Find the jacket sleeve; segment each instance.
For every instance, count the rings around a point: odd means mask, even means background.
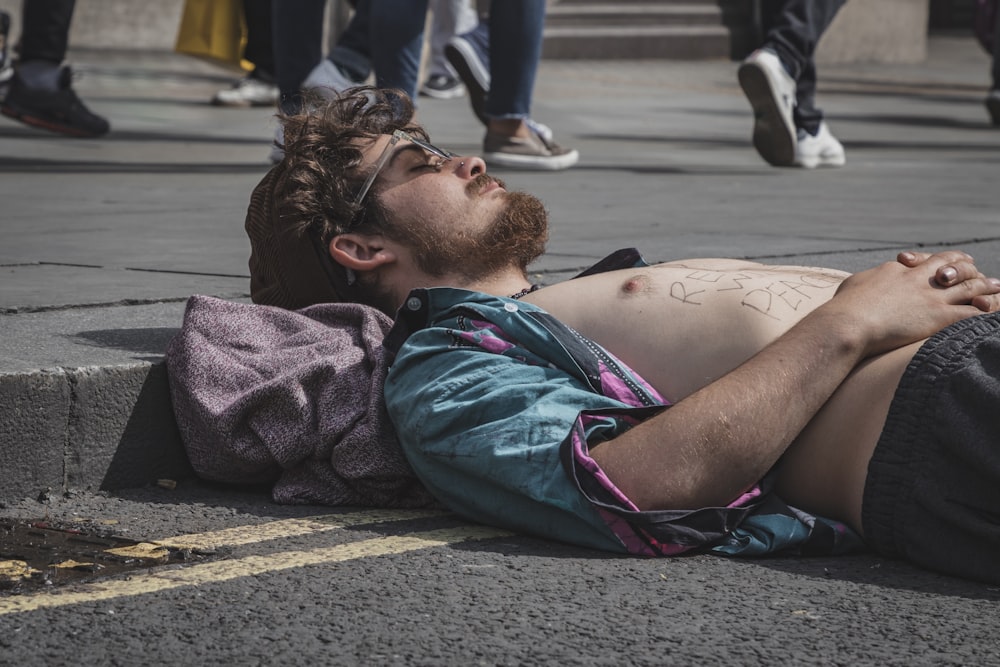
[[[420,479],[438,499],[454,511],[476,521],[601,550],[646,555],[672,555],[695,549],[712,548],[720,553],[752,555],[788,550],[832,553],[853,550],[861,544],[844,525],[816,518],[788,506],[769,491],[769,477],[727,506],[665,511],[639,511],[589,456],[589,445],[612,439],[664,407],[633,407],[597,392],[580,377],[509,349],[487,349],[460,344],[442,327],[416,331],[399,352],[386,384],[387,407],[405,454]]]
[[[579,380],[558,369],[503,354],[489,353],[477,348],[457,346],[445,329],[419,330],[408,339],[391,368],[385,391],[388,410],[410,464],[435,496],[454,511],[478,521],[585,546],[623,552],[625,547],[565,469],[568,442],[583,409],[622,408],[622,404],[593,392]],[[611,416],[589,424],[587,438],[612,438],[627,426]]]

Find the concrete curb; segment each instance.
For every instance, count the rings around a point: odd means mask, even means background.
[[[32,496],[46,492],[60,492],[72,489],[110,489],[147,484],[159,478],[183,478],[193,474],[184,452],[172,412],[165,363],[159,362],[117,366],[47,369],[42,371],[0,374],[0,442],[4,463],[2,485],[4,497]]]

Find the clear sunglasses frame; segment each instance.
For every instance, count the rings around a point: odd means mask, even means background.
[[[452,159],[454,154],[436,147],[401,130],[396,130],[392,134],[388,143],[363,184],[359,190],[354,202],[356,205],[361,204],[382,169],[392,156],[394,146],[402,140],[408,141],[418,146],[429,153],[440,158],[443,163]]]

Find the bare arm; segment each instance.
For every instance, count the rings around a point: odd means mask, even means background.
[[[1000,282],[983,277],[964,253],[950,252],[906,261],[900,259],[847,278],[833,298],[740,367],[612,441],[594,446],[590,453],[610,478],[640,509],[682,509],[726,505],[760,479],[860,361],[868,357],[922,339],[960,319],[1000,307]]]

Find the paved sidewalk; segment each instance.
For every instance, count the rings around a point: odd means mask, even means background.
[[[268,109],[220,109],[207,104],[212,93],[231,82],[232,73],[176,54],[77,51],[72,57],[82,98],[112,121],[112,133],[102,140],[74,140],[48,135],[0,117],[0,332],[0,500],[53,489],[133,486],[190,472],[173,426],[161,353],[180,323],[185,301],[194,292],[244,300],[248,293],[247,252],[242,223],[250,191],[268,167],[266,156],[274,126]],[[560,142],[581,150],[581,165],[563,173],[506,172],[508,185],[540,194],[553,213],[550,251],[534,267],[542,281],[557,281],[617,247],[638,246],[652,260],[697,256],[729,256],[857,269],[891,258],[901,248],[957,245],[972,252],[987,271],[1000,276],[1000,189],[1000,130],[989,127],[982,101],[988,82],[988,59],[971,38],[932,38],[928,62],[917,66],[828,66],[821,69],[820,100],[833,130],[848,149],[847,167],[818,173],[767,167],[750,146],[751,116],[730,62],[543,62],[537,87],[535,117],[553,127]],[[463,153],[479,153],[482,131],[464,101],[421,100],[420,115],[438,144]]]

